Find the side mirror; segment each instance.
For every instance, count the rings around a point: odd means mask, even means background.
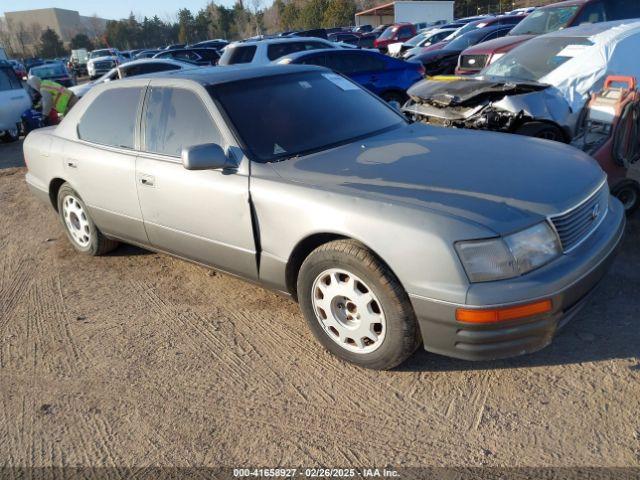
[[[184,168],[188,170],[203,170],[222,169],[231,165],[226,154],[220,145],[212,143],[193,146],[183,147],[181,157]]]

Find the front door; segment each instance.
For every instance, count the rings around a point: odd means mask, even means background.
[[[235,170],[219,170],[187,171],[182,165],[180,157],[182,147],[211,143],[217,143],[225,147],[220,130],[213,119],[215,108],[202,92],[181,87],[165,86],[151,86],[148,91],[143,117],[143,145],[136,164],[136,183],[145,226],[150,242],[154,247],[195,261],[250,278],[257,278],[256,249],[251,220],[248,174],[241,166]]]

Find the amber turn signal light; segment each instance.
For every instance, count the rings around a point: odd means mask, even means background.
[[[480,324],[486,324],[495,323],[519,319],[546,313],[552,311],[552,303],[550,299],[536,302],[519,306],[495,309],[456,309],[456,320],[460,322]]]

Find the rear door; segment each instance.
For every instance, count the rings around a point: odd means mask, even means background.
[[[164,251],[249,278],[257,278],[256,249],[249,202],[248,165],[242,163],[238,169],[191,171],[184,169],[180,158],[182,147],[212,143],[218,144],[225,148],[229,147],[222,118],[204,89],[159,80],[153,81],[147,93],[143,115],[142,144],[136,167],[136,183],[145,226],[151,245]]]
[[[134,243],[147,243],[147,238],[142,221],[135,182],[135,169],[138,123],[146,81],[139,81],[119,88],[118,82],[101,91],[85,104],[80,104],[74,108],[84,108],[77,126],[78,141],[69,141],[65,143],[63,153],[63,167],[66,179],[84,200],[95,222],[103,232]]]
[[[17,125],[21,120],[21,116],[24,111],[30,108],[31,104],[30,98],[11,66],[0,67],[0,131],[18,128]]]

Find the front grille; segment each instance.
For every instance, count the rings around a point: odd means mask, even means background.
[[[460,69],[476,70],[480,70],[484,68],[486,64],[488,59],[488,55],[462,55],[460,59]]]
[[[559,236],[564,251],[567,252],[572,250],[589,237],[598,226],[607,214],[609,203],[609,189],[606,181],[598,190],[585,200],[567,212],[550,218],[551,221]]]
[[[94,65],[96,69],[110,69],[114,67],[115,66],[115,62],[111,61],[103,61],[99,62],[95,62],[95,65]]]

